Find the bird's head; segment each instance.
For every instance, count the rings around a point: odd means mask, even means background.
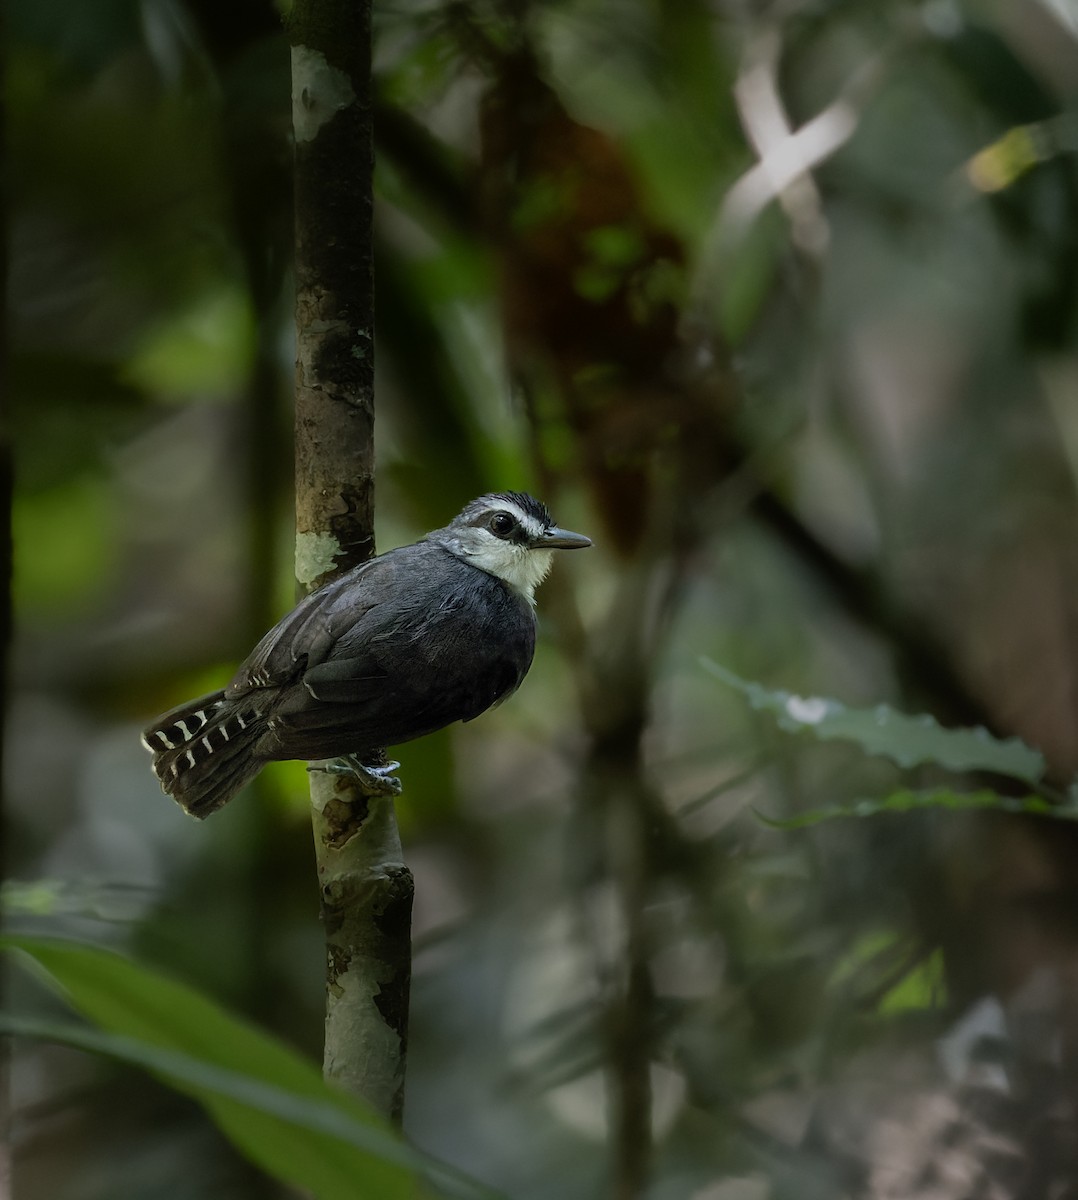
[[[558,527],[544,504],[524,492],[489,493],[471,502],[445,528],[428,535],[428,540],[436,542],[461,559],[502,580],[520,592],[533,604],[535,590],[549,572],[554,550],[583,548],[591,545],[591,539]]]

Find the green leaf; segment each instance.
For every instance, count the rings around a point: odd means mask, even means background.
[[[7,1034],[64,1044],[146,1069],[193,1095],[214,1094],[276,1116],[296,1126],[329,1135],[357,1148],[410,1168],[412,1164],[407,1150],[388,1133],[357,1123],[335,1103],[300,1096],[284,1088],[278,1088],[237,1072],[225,1070],[208,1062],[177,1051],[163,1049],[139,1039],[97,1031],[91,1027],[0,1013],[0,1028]]]
[[[318,1068],[291,1049],[236,1018],[194,990],[107,950],[72,943],[8,936],[0,944],[21,953],[78,1010],[106,1032],[100,1034],[73,1026],[46,1026],[8,1015],[2,1024],[10,1031],[57,1039],[139,1065],[200,1102],[238,1149],[269,1174],[310,1192],[319,1200],[411,1200],[428,1192],[418,1184],[421,1174],[448,1194],[471,1197],[492,1195],[410,1148],[395,1135],[386,1122],[358,1100],[326,1084]]]
[[[1031,795],[1019,798],[1006,797],[988,789],[965,793],[942,789],[918,790],[901,789],[881,798],[864,799],[845,805],[838,805],[817,809],[788,818],[771,818],[757,811],[758,818],[774,828],[796,829],[835,819],[872,817],[883,813],[901,813],[918,810],[937,809],[963,810],[987,809],[1067,820],[1078,820],[1078,804],[1055,805],[1040,797]]]
[[[87,611],[104,598],[116,573],[117,519],[114,498],[101,479],[85,475],[33,494],[21,493],[14,498],[11,517],[15,552],[14,599],[17,613],[35,621],[67,617]]]
[[[870,709],[849,708],[830,698],[802,697],[744,680],[709,659],[701,659],[704,669],[746,696],[753,708],[774,714],[780,727],[791,732],[806,731],[820,740],[844,739],[857,743],[866,754],[886,757],[904,768],[930,763],[955,772],[986,771],[1011,777],[1036,786],[1047,768],[1043,755],[1017,738],[997,739],[982,728],[945,729],[928,715],[908,716],[881,704]]]
[[[877,930],[861,935],[843,952],[830,980],[830,987],[845,993],[856,1008],[866,1011],[870,1008],[885,1016],[920,1010],[938,1008],[946,994],[946,977],[942,952],[938,948],[927,953],[917,948],[917,944],[888,930]]]
[[[901,978],[879,1001],[878,1010],[883,1015],[895,1014],[916,1010],[931,1010],[940,1007],[946,992],[943,953],[937,949]]]
[[[246,293],[239,288],[220,287],[199,298],[191,308],[153,328],[126,362],[123,379],[148,391],[180,396],[209,394],[229,395],[241,387],[249,371],[256,338],[255,320]]]

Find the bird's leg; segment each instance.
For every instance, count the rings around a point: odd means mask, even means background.
[[[361,791],[368,796],[396,796],[402,793],[402,783],[393,773],[400,768],[400,763],[392,760],[381,764],[364,763],[358,755],[348,754],[310,766],[308,770],[322,770],[332,774],[352,775],[357,781]]]

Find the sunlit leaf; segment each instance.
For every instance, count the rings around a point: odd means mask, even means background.
[[[858,1007],[871,1008],[884,1015],[937,1007],[944,995],[945,979],[943,959],[939,949],[927,953],[915,943],[888,930],[879,929],[858,937],[841,956],[831,977],[831,987],[838,989],[853,989]]]
[[[908,716],[881,704],[870,709],[849,708],[830,698],[802,697],[744,680],[713,661],[702,659],[705,670],[742,693],[756,709],[773,714],[782,729],[792,732],[806,731],[820,740],[848,740],[858,744],[865,753],[885,757],[904,768],[930,763],[952,771],[986,771],[1008,776],[1034,786],[1043,776],[1046,765],[1043,755],[1017,738],[997,739],[982,728],[945,729],[929,715]]]
[[[936,950],[905,974],[879,1001],[878,1011],[883,1014],[893,1014],[915,1010],[933,1009],[941,1005],[945,992],[945,976],[942,950]]]
[[[1066,126],[1061,120],[1039,122],[1013,127],[973,156],[966,164],[966,175],[975,188],[983,192],[997,192],[1009,187],[1034,167],[1058,154],[1067,152]]]

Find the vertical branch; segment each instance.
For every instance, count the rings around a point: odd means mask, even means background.
[[[370,556],[373,550],[373,434],[374,408],[371,109],[370,104],[370,0],[296,0],[290,20],[295,151],[296,405],[297,579],[309,589]]]
[[[647,796],[642,764],[609,762],[603,747],[593,746],[587,767],[586,793],[592,791],[605,808],[605,849],[608,870],[617,897],[620,932],[616,967],[607,990],[604,1033],[610,1137],[611,1183],[610,1194],[613,1200],[638,1200],[647,1190],[653,1155],[651,1065],[655,1052],[655,998],[650,962],[652,951],[648,930],[647,910],[653,898],[648,851],[649,829]]]
[[[295,0],[290,18],[295,156],[296,280],[296,575],[310,589],[373,554],[373,433],[374,409],[370,0]],[[402,1109],[410,965],[411,874],[403,862],[392,799],[363,797],[351,778],[318,771],[310,776],[314,835],[327,952],[325,1074],[397,1120]]]

